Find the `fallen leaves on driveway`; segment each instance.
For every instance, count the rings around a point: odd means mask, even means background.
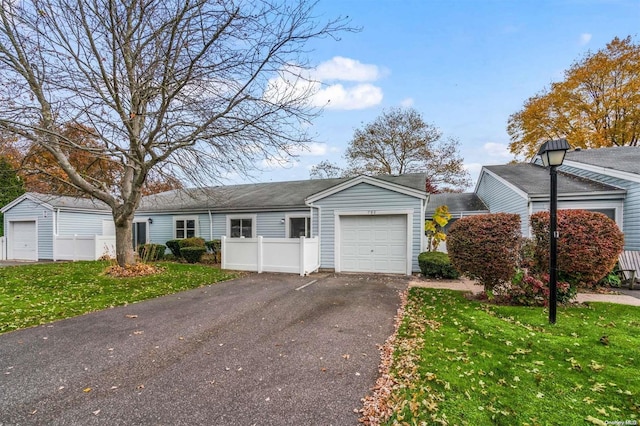
[[[402,321],[407,300],[408,291],[406,290],[400,293],[401,304],[397,311],[394,321],[394,331],[391,335],[380,348],[381,356],[381,361],[379,365],[379,371],[380,375],[372,389],[373,393],[362,399],[363,403],[363,408],[358,411],[362,415],[358,421],[366,425],[377,426],[391,415],[392,409],[389,403],[390,396],[397,382],[389,373],[393,362],[393,357],[398,329]]]

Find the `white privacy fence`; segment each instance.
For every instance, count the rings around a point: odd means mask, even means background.
[[[115,236],[83,235],[74,235],[70,236],[54,236],[54,260],[96,260],[105,255],[115,258]]]
[[[0,260],[6,260],[7,256],[7,248],[6,237],[2,236],[4,237],[0,237]]]
[[[223,236],[221,241],[222,263],[222,268],[226,269],[262,272],[275,272],[296,273],[303,276],[319,269],[319,237],[309,238],[302,237],[298,239],[288,238],[264,238],[260,236],[256,238],[227,238]]]

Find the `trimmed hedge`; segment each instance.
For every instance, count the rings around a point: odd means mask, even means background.
[[[479,281],[484,287],[485,292],[490,291],[498,284],[510,282],[515,273],[518,261],[521,237],[520,222],[520,216],[516,214],[498,213],[464,217],[454,222],[448,230],[447,243],[448,253],[452,264],[457,270],[471,278]]]
[[[203,255],[206,251],[206,247],[196,247],[189,246],[181,248],[180,252],[183,258],[189,263],[198,263]]]
[[[144,261],[158,261],[163,259],[166,251],[166,246],[161,244],[145,244],[138,246],[138,254],[140,258]]]
[[[192,237],[190,238],[182,239],[170,240],[166,242],[166,246],[170,249],[173,255],[178,259],[182,257],[181,250],[182,248],[191,247],[198,247],[205,248],[205,240],[201,238],[197,237]]]
[[[460,274],[451,264],[449,257],[446,253],[438,252],[421,252],[418,257],[418,262],[422,273],[425,277],[434,278],[438,278],[455,279],[459,278]]]
[[[179,245],[180,249],[187,247],[200,247],[205,248],[205,241],[203,238],[197,237],[190,237],[192,238],[187,238],[179,240]]]
[[[601,213],[582,210],[558,210],[557,215],[557,228],[559,235],[557,249],[558,274],[560,278],[582,287],[593,287],[615,267],[619,254],[623,251],[624,241],[624,236],[613,220]],[[536,243],[536,267],[539,272],[547,272],[549,267],[549,212],[539,212],[531,215],[531,225]]]
[[[173,255],[176,259],[180,258],[180,246],[179,244],[180,240],[170,240],[166,242],[166,245],[170,250]]]

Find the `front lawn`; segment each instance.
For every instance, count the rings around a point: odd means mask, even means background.
[[[465,299],[461,293],[448,290],[415,288],[410,291],[403,321],[398,331],[390,374],[394,384],[386,407],[392,414],[387,424],[534,425],[571,424],[636,424],[640,416],[640,308],[599,302],[587,307],[559,308],[556,326],[549,325],[547,309],[488,305]]]
[[[151,276],[127,278],[114,278],[103,274],[109,262],[73,262],[15,266],[0,268],[0,333],[41,324],[106,308],[152,298],[234,278],[234,274],[226,273],[209,266],[172,263],[158,263],[157,265],[165,268],[163,272]]]

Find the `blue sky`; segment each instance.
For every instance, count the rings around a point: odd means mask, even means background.
[[[447,0],[320,0],[316,8],[317,14],[325,17],[350,16],[353,26],[363,28],[359,33],[343,33],[339,42],[329,39],[313,42],[310,60],[317,65],[316,78],[322,81],[319,98],[332,100],[310,129],[316,142],[294,160],[283,165],[265,160],[251,178],[237,177],[230,179],[230,183],[308,179],[310,167],[326,159],[344,166],[343,154],[355,130],[372,121],[387,107],[411,106],[421,113],[426,121],[438,127],[445,136],[457,138],[467,168],[475,180],[482,165],[501,164],[514,158],[508,153],[509,138],[505,128],[509,115],[519,110],[527,98],[542,90],[552,82],[562,80],[564,70],[590,50],[595,51],[602,48],[615,37],[632,36],[635,42],[640,42],[640,0]]]

